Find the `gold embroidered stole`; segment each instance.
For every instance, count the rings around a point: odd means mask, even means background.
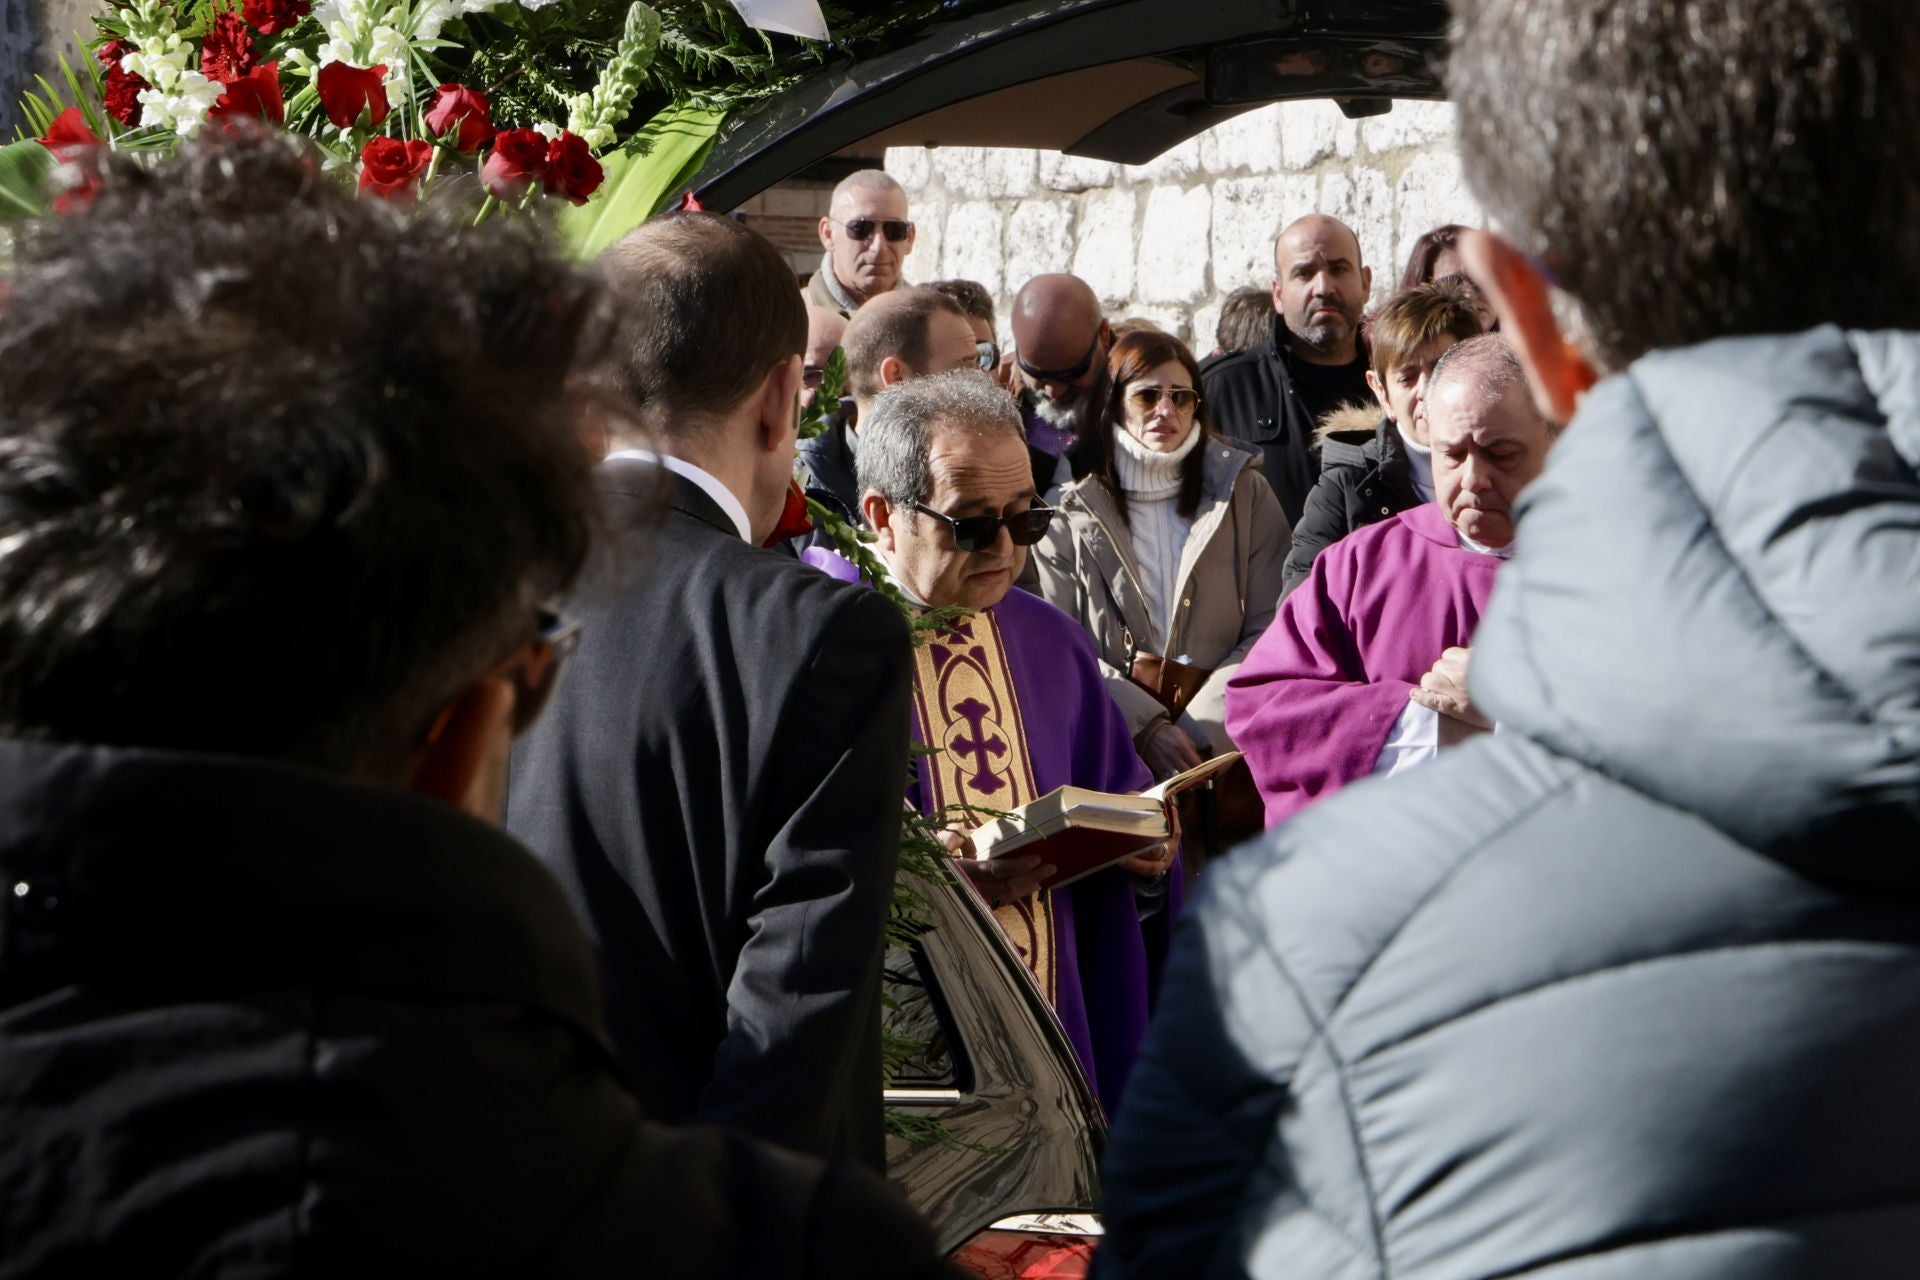
[[[1008,811],[1038,798],[1023,722],[996,618],[990,609],[968,615],[915,650],[915,704],[925,744],[939,752],[925,759],[931,782],[930,808],[937,814],[953,807]],[[1058,1002],[1051,893],[1043,890],[1019,902],[995,908],[994,915],[1052,1004]],[[989,820],[993,813],[950,815],[955,824],[965,827]]]

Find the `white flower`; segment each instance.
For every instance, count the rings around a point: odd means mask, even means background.
[[[455,16],[458,11],[453,0],[428,0],[416,12],[411,29],[415,39],[430,40],[438,37],[446,21]]]
[[[154,87],[141,91],[138,96],[143,108],[141,126],[156,126],[172,130],[183,138],[192,136],[205,123],[206,115],[224,91],[223,87],[196,71],[184,71],[168,88]]]
[[[490,12],[508,0],[459,0],[459,10],[465,14],[472,14]]]
[[[543,121],[533,124],[533,129],[549,141],[557,140],[563,131],[560,126],[551,122]]]
[[[530,11],[537,11],[546,7],[557,1],[555,0],[520,0],[521,6]]]

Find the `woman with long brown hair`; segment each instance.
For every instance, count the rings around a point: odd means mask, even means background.
[[[1209,429],[1197,363],[1185,344],[1163,332],[1143,330],[1121,336],[1109,354],[1110,399],[1087,446],[1091,473],[1059,489],[1052,500],[1060,514],[1034,554],[1040,594],[1082,622],[1099,651],[1110,692],[1130,719],[1137,747],[1157,776],[1164,777],[1232,748],[1223,726],[1225,683],[1274,615],[1291,535],[1279,502],[1260,475],[1258,452]]]

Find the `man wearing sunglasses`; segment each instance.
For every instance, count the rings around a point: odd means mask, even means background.
[[[1080,447],[1106,406],[1109,390],[1107,358],[1115,336],[1090,285],[1069,274],[1045,274],[1028,281],[1015,296],[1011,322],[1020,386],[1019,399],[1030,448],[1030,463],[1037,488],[1043,493],[1086,474],[1089,466]]]
[[[819,237],[825,254],[803,291],[807,304],[836,310],[848,317],[871,299],[892,290],[901,283],[903,259],[913,250],[916,229],[909,219],[906,193],[896,180],[882,170],[861,170],[842,180],[834,190],[827,215],[819,221]]]
[[[982,371],[937,374],[894,387],[877,396],[862,432],[858,464],[867,523],[877,532],[876,547],[901,590],[928,607],[972,610],[952,631],[915,650],[915,712],[919,737],[942,753],[919,761],[913,797],[930,814],[961,804],[1009,809],[1064,785],[1137,792],[1153,779],[1135,750],[1130,725],[1108,692],[1086,633],[1068,615],[1013,585],[1054,514],[1036,497],[1018,413],[1011,399]],[[1051,870],[1036,857],[983,864],[966,858],[961,863],[1053,1003],[1088,1075],[1110,1111],[1117,1105],[1147,1018],[1147,974],[1179,896],[1178,876],[1169,877],[1178,842],[1172,842],[1059,890],[1035,890]],[[813,552],[808,558],[845,577],[850,566]]]

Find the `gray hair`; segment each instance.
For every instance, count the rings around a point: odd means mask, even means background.
[[[1457,110],[1458,145],[1466,178],[1488,213],[1579,302],[1600,362],[1616,369],[1654,348],[1690,345],[1721,335],[1798,331],[1826,322],[1867,329],[1920,326],[1920,191],[1910,156],[1920,125],[1920,26],[1909,7],[1878,0],[1682,0],[1661,4],[1590,0],[1455,0],[1448,83]]]
[[[873,400],[868,417],[858,424],[857,475],[861,491],[874,490],[896,507],[911,509],[911,504],[925,501],[931,491],[930,444],[936,432],[961,431],[983,440],[1003,435],[1026,441],[1018,408],[1010,395],[981,370],[957,370],[909,380],[886,389]]]
[[[886,193],[899,193],[904,197],[906,191],[894,177],[881,169],[866,169],[856,171],[843,179],[836,185],[829,202],[830,207],[837,206],[843,197],[850,195],[855,191],[872,191]]]
[[[1429,403],[1442,391],[1458,384],[1470,387],[1489,401],[1502,399],[1517,389],[1524,402],[1552,433],[1558,429],[1538,412],[1526,383],[1525,371],[1509,343],[1500,334],[1486,334],[1461,340],[1448,349],[1435,364],[1427,382],[1426,399]]]

